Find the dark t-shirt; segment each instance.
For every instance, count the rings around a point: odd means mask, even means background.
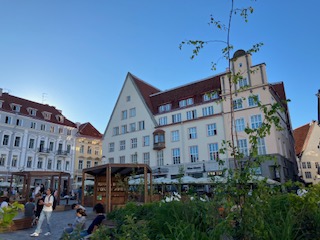
[[[36,208],[35,216],[38,217],[39,217],[41,212],[43,208],[43,205],[39,205],[40,200],[44,201],[44,199],[38,199],[37,203]]]
[[[99,226],[101,223],[105,218],[105,216],[103,215],[97,215],[97,216],[93,221],[87,230],[88,234],[91,234],[94,228],[94,226]]]
[[[31,202],[27,202],[25,205],[25,209],[24,211],[25,217],[30,217],[34,216],[34,214],[35,204]]]

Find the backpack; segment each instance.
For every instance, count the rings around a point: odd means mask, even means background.
[[[55,210],[57,203],[57,201],[55,197],[53,196],[55,195],[50,195],[54,198],[53,199],[52,209]]]

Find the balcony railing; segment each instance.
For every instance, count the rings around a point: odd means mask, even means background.
[[[46,154],[50,153],[50,149],[46,148],[38,148],[38,152],[41,153],[46,153]]]
[[[68,151],[59,150],[55,153],[58,155],[67,156],[69,154]]]
[[[153,148],[155,150],[161,150],[165,148],[165,142],[160,142],[158,143],[154,143]]]

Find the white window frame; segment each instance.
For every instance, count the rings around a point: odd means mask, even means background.
[[[197,113],[196,109],[192,110],[186,112],[187,118],[187,120],[190,120],[198,118],[197,117]]]
[[[195,127],[190,127],[192,128],[188,128],[188,138],[191,139],[197,139],[197,128]]]
[[[113,142],[109,143],[109,144],[108,148],[109,152],[114,152],[115,147],[115,143]]]
[[[218,143],[210,143],[209,145],[208,143],[209,153],[209,158],[212,162],[213,160],[216,161],[219,159],[219,150]]]
[[[181,122],[182,117],[181,119],[181,113],[176,113],[178,114],[173,114],[172,117],[172,123],[177,123]]]
[[[150,153],[149,152],[145,152],[144,154],[143,152],[143,158],[144,164],[146,164],[150,165]]]
[[[189,149],[190,158],[190,162],[198,162],[199,160],[198,146],[194,145],[196,146],[190,146]]]
[[[180,141],[180,139],[179,130],[173,130],[175,131],[171,131],[171,140],[172,142],[176,142]]]
[[[167,116],[162,116],[164,117],[160,117],[159,120],[159,124],[160,126],[167,125]]]
[[[249,155],[248,150],[248,146],[247,139],[238,139],[238,145],[239,153],[242,153],[244,157],[250,156]]]
[[[214,107],[213,106],[210,106],[202,108],[202,115],[205,116],[209,116],[214,114]]]
[[[121,150],[125,150],[126,146],[125,145],[125,140],[120,140],[119,144],[119,148],[120,152]]]
[[[172,161],[175,166],[175,164],[179,164],[181,163],[180,148],[173,148],[172,151]]]
[[[260,114],[256,114],[258,115],[253,115],[250,117],[251,121],[251,128],[254,129],[260,128],[262,124],[262,115]]]
[[[143,136],[143,146],[145,147],[146,146],[150,146],[150,137],[148,134],[147,136]]]
[[[132,138],[131,141],[131,148],[137,148],[137,138]]]
[[[239,99],[234,99],[233,102],[233,108],[234,110],[238,110],[243,109],[243,102],[241,98],[237,98]]]
[[[122,112],[121,110],[121,120],[123,120],[127,119],[127,110],[123,110]]]
[[[217,135],[217,132],[216,123],[211,123],[213,124],[208,124],[207,127],[207,135],[209,136],[213,136]]]
[[[135,117],[136,115],[136,108],[133,108],[129,109],[129,117]]]
[[[266,147],[265,140],[264,138],[257,138],[257,146],[258,154],[261,155],[266,155],[267,153]]]
[[[245,77],[240,78],[238,81],[238,85],[237,83],[238,87],[238,88],[242,88],[248,86],[249,86],[248,81],[249,80]]]
[[[243,117],[235,119],[235,131],[238,132],[243,132],[245,129],[245,121]]]
[[[248,106],[250,107],[254,107],[258,106],[258,102],[260,101],[259,96],[260,95],[251,95],[253,96],[249,96],[248,99]],[[256,97],[256,101],[255,99]]]
[[[157,151],[157,166],[163,166],[164,164],[164,155],[163,150],[159,150],[161,151]]]

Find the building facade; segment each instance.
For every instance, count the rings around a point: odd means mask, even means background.
[[[23,171],[51,171],[68,172],[73,176],[75,150],[76,140],[77,126],[63,115],[61,111],[52,106],[47,105],[34,102],[4,93],[0,88],[0,181],[7,181],[12,172]]]
[[[88,122],[83,124],[77,124],[78,130],[76,137],[75,157],[74,172],[74,184],[78,186],[82,184],[82,169],[100,165],[102,162],[102,134]],[[88,179],[93,176],[88,175]]]
[[[300,127],[294,130],[295,146],[295,152],[297,159],[299,170],[300,175],[304,182],[308,184],[318,184],[320,181],[320,167],[319,169],[320,161],[320,127],[318,121],[313,121]]]
[[[283,82],[272,83],[268,83],[265,64],[252,65],[251,55],[242,50],[235,52],[231,67],[232,72],[241,76],[238,82],[232,84],[230,89],[227,75],[221,77],[221,97],[225,100],[222,101],[224,117],[224,122],[226,137],[226,141],[231,141],[231,113],[230,109],[233,108],[234,112],[234,128],[237,135],[237,144],[240,152],[244,154],[246,161],[249,154],[251,147],[248,134],[244,131],[246,127],[253,129],[259,128],[263,123],[265,119],[264,113],[258,105],[258,101],[265,107],[270,109],[273,104],[279,104],[282,109],[277,111],[276,115],[279,119],[279,126],[283,129],[279,131],[272,125],[270,133],[263,138],[259,138],[257,148],[258,154],[267,156],[271,159],[266,158],[264,162],[256,169],[256,173],[280,182],[284,182],[290,179],[297,180],[298,176],[298,170],[294,152],[294,139],[293,134],[285,90]],[[227,100],[230,98],[230,91],[232,94],[232,102]],[[234,163],[230,161],[232,168]],[[231,158],[229,153],[229,159]]]
[[[230,139],[230,103],[225,100],[230,90],[226,81],[228,70],[226,72],[166,91],[161,91],[130,73],[127,76],[116,103],[104,134],[103,147],[103,154],[107,163],[147,163],[152,167],[154,176],[164,176],[174,178],[181,174],[197,177],[203,177],[217,175],[221,175],[223,169],[233,167],[229,153],[222,154],[218,151],[222,146],[223,141]],[[232,71],[241,72],[243,76],[241,84],[248,90],[237,92],[231,89],[233,95],[238,107],[235,112],[235,118],[242,127],[251,124],[258,126],[264,117],[257,105],[251,105],[250,97],[257,94],[260,100],[267,103],[280,102],[285,109],[284,113],[279,112],[283,129],[280,133],[273,128],[270,135],[261,141],[261,155],[272,155],[277,159],[275,164],[273,160],[264,164],[256,173],[282,182],[297,177],[297,168],[294,153],[294,144],[287,104],[281,102],[285,100],[284,83],[268,84],[264,64],[252,66],[251,61],[251,55],[241,50],[235,53],[236,60]],[[249,150],[248,138],[238,131],[240,138],[238,142],[239,146],[245,146]],[[244,104],[243,99],[247,99],[248,106]],[[251,72],[256,67],[259,71]],[[219,160],[223,160],[223,164],[219,164]]]

